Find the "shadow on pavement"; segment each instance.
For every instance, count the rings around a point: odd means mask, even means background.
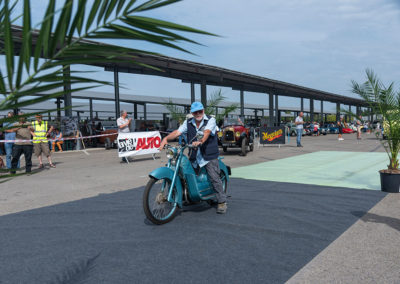
[[[356,211],[352,212],[353,215],[359,218],[364,222],[369,222],[385,224],[398,231],[400,231],[400,220],[396,218],[384,216],[379,215],[362,211]]]

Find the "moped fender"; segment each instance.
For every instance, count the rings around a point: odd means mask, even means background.
[[[166,167],[161,167],[152,171],[149,175],[149,177],[152,177],[159,180],[160,179],[166,178],[172,181],[174,173],[174,172],[175,171],[170,168]],[[182,194],[183,190],[181,182],[179,176],[177,176],[175,180],[175,186],[177,193],[177,202],[179,207],[182,208]]]

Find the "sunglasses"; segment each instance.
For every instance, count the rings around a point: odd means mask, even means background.
[[[201,110],[193,112],[193,115],[202,114],[203,112],[203,110]]]

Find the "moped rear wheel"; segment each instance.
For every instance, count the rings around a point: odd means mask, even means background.
[[[176,215],[178,211],[178,206],[176,202],[168,202],[168,195],[171,182],[169,179],[160,179],[160,180],[151,177],[146,186],[143,196],[143,204],[144,212],[147,218],[153,223],[159,225],[167,223],[173,220]],[[172,197],[175,200],[175,192],[174,190]]]

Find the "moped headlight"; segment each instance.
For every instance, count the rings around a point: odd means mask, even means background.
[[[173,151],[170,149],[169,148],[166,152],[167,159],[172,159],[174,155]]]
[[[241,133],[238,131],[235,133],[236,137],[240,137]]]
[[[168,148],[170,149],[167,149],[166,154],[167,158],[170,159],[174,159],[176,156],[176,150],[172,148]]]
[[[222,131],[219,131],[218,133],[218,137],[221,138],[223,135]]]

